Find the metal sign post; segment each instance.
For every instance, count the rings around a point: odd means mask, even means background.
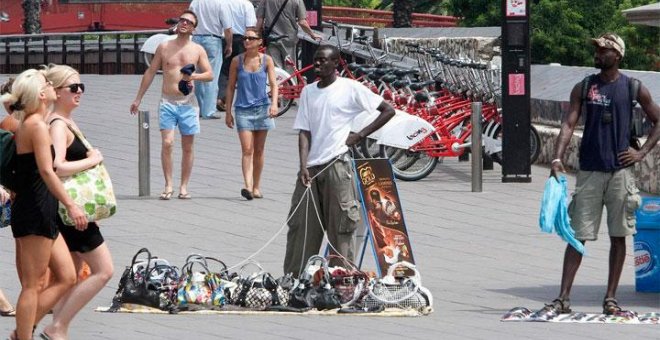
[[[503,132],[502,143],[503,151],[502,182],[531,182],[530,141],[531,120],[530,115],[530,62],[531,56],[530,47],[529,24],[530,4],[528,0],[502,0],[503,21],[502,32],[502,86]]]

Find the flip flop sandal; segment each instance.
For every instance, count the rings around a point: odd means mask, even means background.
[[[188,193],[181,193],[178,195],[178,199],[190,199],[193,197]]]
[[[614,298],[605,298],[603,302],[603,314],[608,315],[613,315],[619,313],[623,311],[621,307],[618,305],[618,301]]]
[[[161,193],[159,197],[160,200],[170,200],[173,194],[173,191],[165,191]]]
[[[14,317],[16,314],[16,310],[12,307],[8,310],[4,311],[0,311],[0,316],[5,317]]]
[[[570,300],[568,299],[554,299],[551,304],[546,304],[544,308],[546,310],[552,310],[554,311],[558,314],[562,314],[571,313],[570,304]]]
[[[246,189],[241,189],[240,193],[242,197],[243,197],[248,200],[252,200],[254,198],[253,193]]]

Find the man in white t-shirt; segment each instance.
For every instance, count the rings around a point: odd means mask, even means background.
[[[355,238],[355,231],[360,221],[361,215],[349,152],[349,148],[379,128],[394,116],[394,109],[366,87],[356,81],[336,76],[336,70],[339,64],[339,52],[335,46],[324,45],[319,47],[314,56],[314,71],[320,80],[304,87],[299,102],[299,108],[293,128],[299,130],[299,146],[300,168],[291,206],[284,269],[284,273],[292,273],[297,276],[309,257],[319,253],[325,228],[330,243],[334,248],[333,253],[338,253],[350,260],[354,260]],[[363,111],[373,112],[379,110],[381,114],[370,124],[358,133],[351,132],[351,121]],[[295,209],[302,198],[310,202],[302,202],[297,211]],[[310,188],[312,199],[304,193]],[[318,211],[321,223],[315,212]]]

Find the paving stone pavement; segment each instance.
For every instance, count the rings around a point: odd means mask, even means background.
[[[548,168],[532,166],[533,183],[501,183],[501,168],[484,172],[483,193],[471,193],[470,163],[447,159],[426,179],[416,182],[398,182],[404,215],[423,282],[434,294],[434,313],[424,317],[400,318],[335,316],[261,316],[112,314],[93,312],[94,307],[109,305],[122,271],[139,248],[147,247],[155,254],[180,266],[189,253],[200,253],[217,257],[232,265],[257,250],[283,226],[289,206],[297,168],[297,133],[291,129],[295,112],[289,112],[277,120],[277,128],[270,133],[267,142],[263,186],[264,200],[245,201],[241,197],[240,149],[236,133],[225,127],[224,120],[203,120],[201,133],[195,142],[195,163],[190,189],[193,199],[162,201],[156,199],[164,184],[160,164],[160,140],[155,112],[160,88],[160,77],[156,77],[140,108],[151,111],[151,197],[138,197],[138,119],[127,112],[139,85],[140,76],[114,76],[82,75],[87,90],[74,117],[91,142],[102,151],[119,199],[117,215],[101,223],[102,230],[113,256],[115,275],[106,288],[81,311],[71,326],[70,339],[85,339],[326,339],[348,336],[355,338],[405,337],[411,339],[545,339],[549,336],[565,339],[658,339],[658,326],[602,325],[499,322],[501,315],[516,305],[539,308],[558,294],[564,244],[557,236],[540,233],[538,225],[539,203]],[[573,309],[585,312],[598,312],[605,291],[609,243],[605,229],[601,227],[600,241],[588,243],[586,256],[576,279],[572,295]],[[660,294],[635,293],[632,242],[629,238],[626,262],[617,296],[624,307],[641,312],[660,311]],[[15,273],[13,240],[8,229],[0,232],[0,286],[13,302],[21,288]],[[256,258],[270,272],[280,276],[285,244],[284,232]],[[0,318],[0,336],[8,335],[14,326],[14,318]],[[180,178],[180,151],[175,149],[175,180]],[[365,267],[373,268],[373,261],[368,255]],[[569,176],[569,187],[574,187],[574,176]]]

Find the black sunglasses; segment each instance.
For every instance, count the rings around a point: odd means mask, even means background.
[[[248,36],[244,36],[244,40],[250,41],[253,40],[259,40],[262,38],[258,37]]]
[[[65,86],[58,87],[58,89],[67,88],[73,93],[77,93],[79,89],[80,89],[83,94],[85,91],[85,85],[82,83],[75,83],[73,84],[72,84]]]

